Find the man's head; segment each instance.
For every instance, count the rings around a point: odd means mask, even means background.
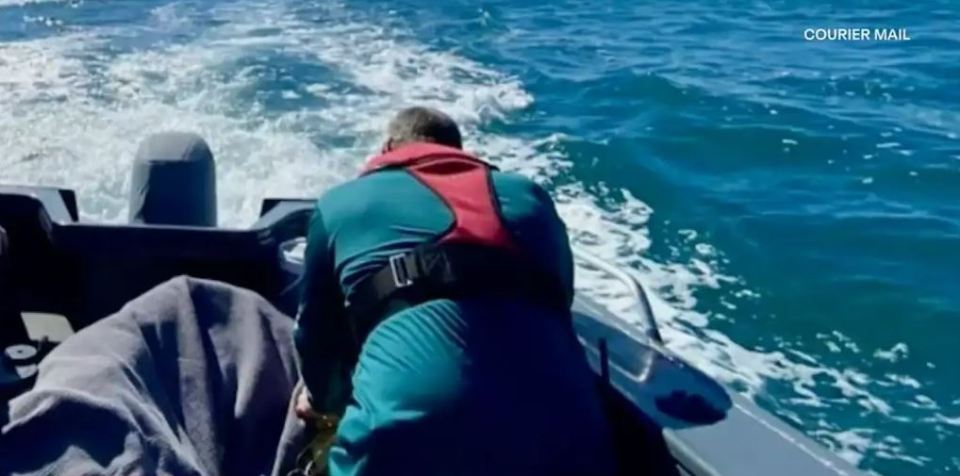
[[[423,107],[411,107],[401,110],[389,123],[384,151],[389,151],[406,144],[418,142],[429,142],[456,148],[462,148],[462,139],[458,126],[454,120],[442,112],[435,109]]]

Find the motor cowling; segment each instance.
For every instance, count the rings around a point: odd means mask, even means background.
[[[213,227],[217,225],[217,197],[215,164],[212,152],[204,139],[194,133],[166,132],[150,136],[141,143],[133,165],[129,205],[129,219],[130,223]]]

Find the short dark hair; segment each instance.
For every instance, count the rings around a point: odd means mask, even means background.
[[[436,109],[416,106],[401,110],[390,122],[388,128],[388,139],[394,147],[407,143],[420,142],[430,142],[457,148],[462,148],[462,137],[458,126],[454,120],[446,114]]]

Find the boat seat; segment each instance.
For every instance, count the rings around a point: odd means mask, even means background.
[[[0,226],[0,406],[13,397],[30,388],[35,378],[37,370],[36,363],[37,349],[30,341],[18,304],[19,300],[11,265],[9,241],[5,230]]]
[[[4,348],[9,345],[29,341],[28,334],[20,313],[18,292],[14,286],[13,268],[10,258],[9,240],[5,230],[0,226],[0,348]]]

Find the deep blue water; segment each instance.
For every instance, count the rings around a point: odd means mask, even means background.
[[[960,474],[960,371],[955,370],[960,334],[960,6],[954,1],[851,1],[819,6],[779,1],[681,2],[467,1],[362,0],[330,2],[284,0],[136,1],[0,1],[0,181],[65,185],[79,190],[85,220],[122,220],[127,172],[137,142],[149,132],[166,129],[194,129],[208,137],[219,159],[220,205],[228,226],[250,223],[263,195],[314,195],[352,173],[363,158],[376,150],[381,128],[392,110],[421,102],[444,108],[464,124],[472,148],[504,166],[537,178],[552,190],[576,241],[627,266],[657,292],[669,346],[861,467],[886,475]],[[806,42],[805,27],[907,28],[911,42]],[[602,278],[582,272],[579,285],[615,306],[623,304]]]

